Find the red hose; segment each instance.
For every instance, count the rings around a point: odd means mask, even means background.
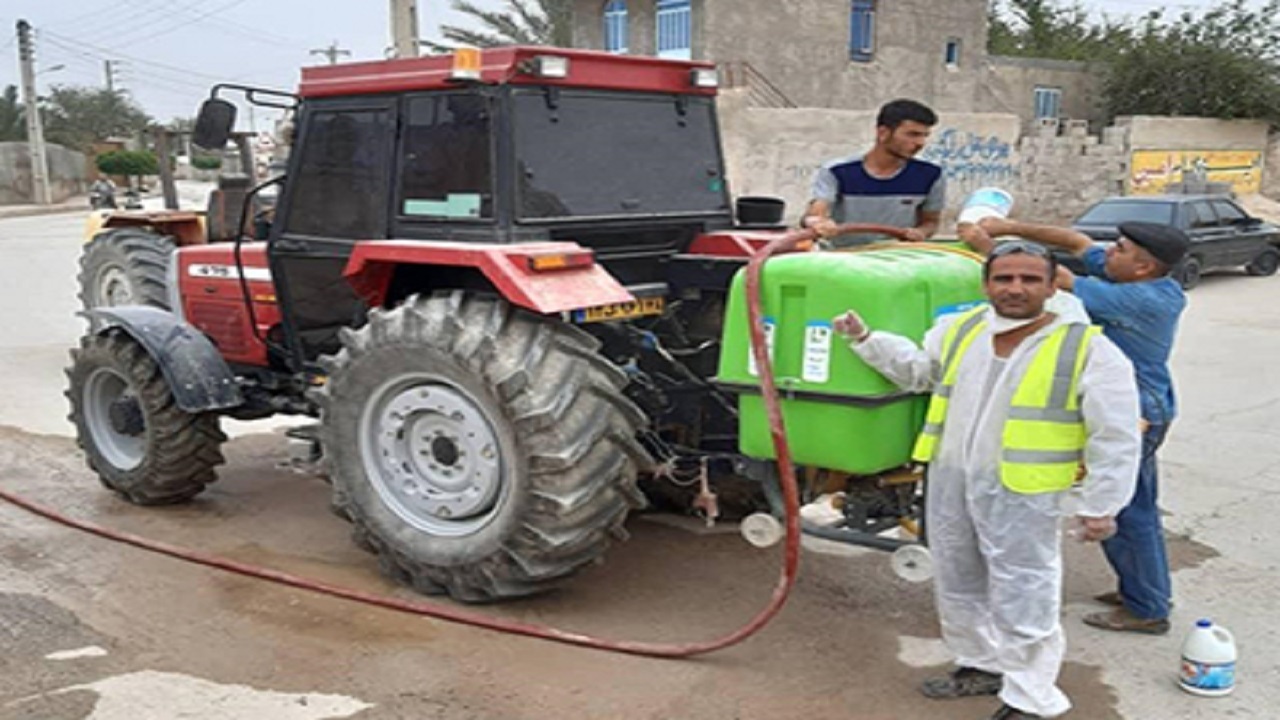
[[[433,617],[447,621],[568,644],[635,655],[668,658],[688,657],[707,653],[736,644],[763,628],[781,609],[793,587],[798,569],[800,541],[798,487],[785,436],[782,416],[763,334],[760,274],[766,260],[777,253],[795,250],[800,243],[814,240],[815,234],[809,230],[791,232],[773,241],[752,256],[747,266],[746,287],[750,325],[751,349],[757,365],[779,468],[784,504],[786,532],[784,562],[769,603],[741,628],[719,638],[695,643],[669,644],[613,640],[564,631],[553,627],[495,618],[435,603],[415,602],[377,595],[215,556],[122,532],[72,518],[1,489],[0,498],[49,520],[111,540],[198,564],[281,584],[402,612]],[[871,225],[841,225],[840,232],[876,232],[903,239],[900,229]]]

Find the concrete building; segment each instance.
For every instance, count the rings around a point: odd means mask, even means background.
[[[1095,98],[1096,78],[1084,63],[990,56],[986,53],[988,0],[732,0],[574,0],[574,45],[616,52],[714,61],[721,67],[726,87],[748,87],[753,105],[767,107],[819,107],[848,110],[868,110],[898,96],[922,100],[942,113],[989,112],[1016,114],[1028,130],[1042,118],[1099,120]]]

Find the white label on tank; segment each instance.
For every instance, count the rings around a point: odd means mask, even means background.
[[[763,326],[767,355],[772,362],[774,358],[774,347],[775,323],[773,319],[766,316],[763,320]],[[747,349],[748,373],[753,376],[758,376],[758,369],[754,354],[752,351],[750,342],[748,342]]]
[[[806,326],[804,352],[802,370],[802,380],[813,383],[826,383],[829,379],[833,325],[828,321],[811,321]]]

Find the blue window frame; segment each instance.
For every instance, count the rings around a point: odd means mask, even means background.
[[[658,57],[674,59],[691,59],[691,0],[658,0],[656,8],[656,44]]]
[[[960,61],[960,40],[957,38],[949,38],[946,43],[944,54],[944,61],[945,65],[953,67],[958,66]]]
[[[1036,119],[1048,118],[1058,118],[1060,114],[1061,96],[1061,88],[1041,87],[1035,87],[1034,94],[1035,115]]]
[[[607,52],[616,53],[626,53],[628,49],[628,14],[626,0],[611,0],[605,4],[603,16],[604,28],[604,48]]]
[[[864,62],[872,61],[874,54],[875,16],[875,0],[851,0],[850,60]]]

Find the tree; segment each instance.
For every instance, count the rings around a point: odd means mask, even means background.
[[[1101,23],[1091,21],[1086,10],[1078,3],[1063,5],[1054,0],[992,0],[989,6],[988,53],[995,55],[1047,58],[1084,61],[1105,60],[1117,49],[1130,41],[1132,30],[1128,24],[1105,17]]]
[[[18,100],[18,88],[13,85],[7,85],[0,97],[0,142],[7,141],[22,141],[26,139],[25,118],[23,112],[23,107]]]
[[[1280,0],[1269,0],[1257,10],[1251,10],[1244,0],[1230,0],[1199,15],[1184,13],[1172,21],[1166,21],[1160,11],[1148,15],[1135,32],[1133,46],[1119,50],[1110,60],[1103,87],[1104,101],[1111,115],[1143,114],[1265,119],[1280,126],[1280,20]]]
[[[155,154],[149,151],[116,150],[105,153],[97,157],[96,162],[98,170],[104,174],[109,175],[136,177],[144,175],[156,175],[159,171],[158,161]]]
[[[572,42],[572,0],[506,0],[506,11],[487,11],[466,0],[453,0],[452,6],[454,10],[474,18],[481,26],[479,30],[444,24],[440,29],[445,39],[456,45],[466,45],[478,47],[491,47],[507,45],[541,45],[570,46]],[[430,42],[423,42],[432,52],[452,52],[453,46]]]
[[[150,124],[150,119],[142,109],[121,93],[95,88],[56,86],[50,92],[47,103],[43,108],[46,138],[50,141],[81,151],[88,151],[93,143],[116,137],[136,135]]]

